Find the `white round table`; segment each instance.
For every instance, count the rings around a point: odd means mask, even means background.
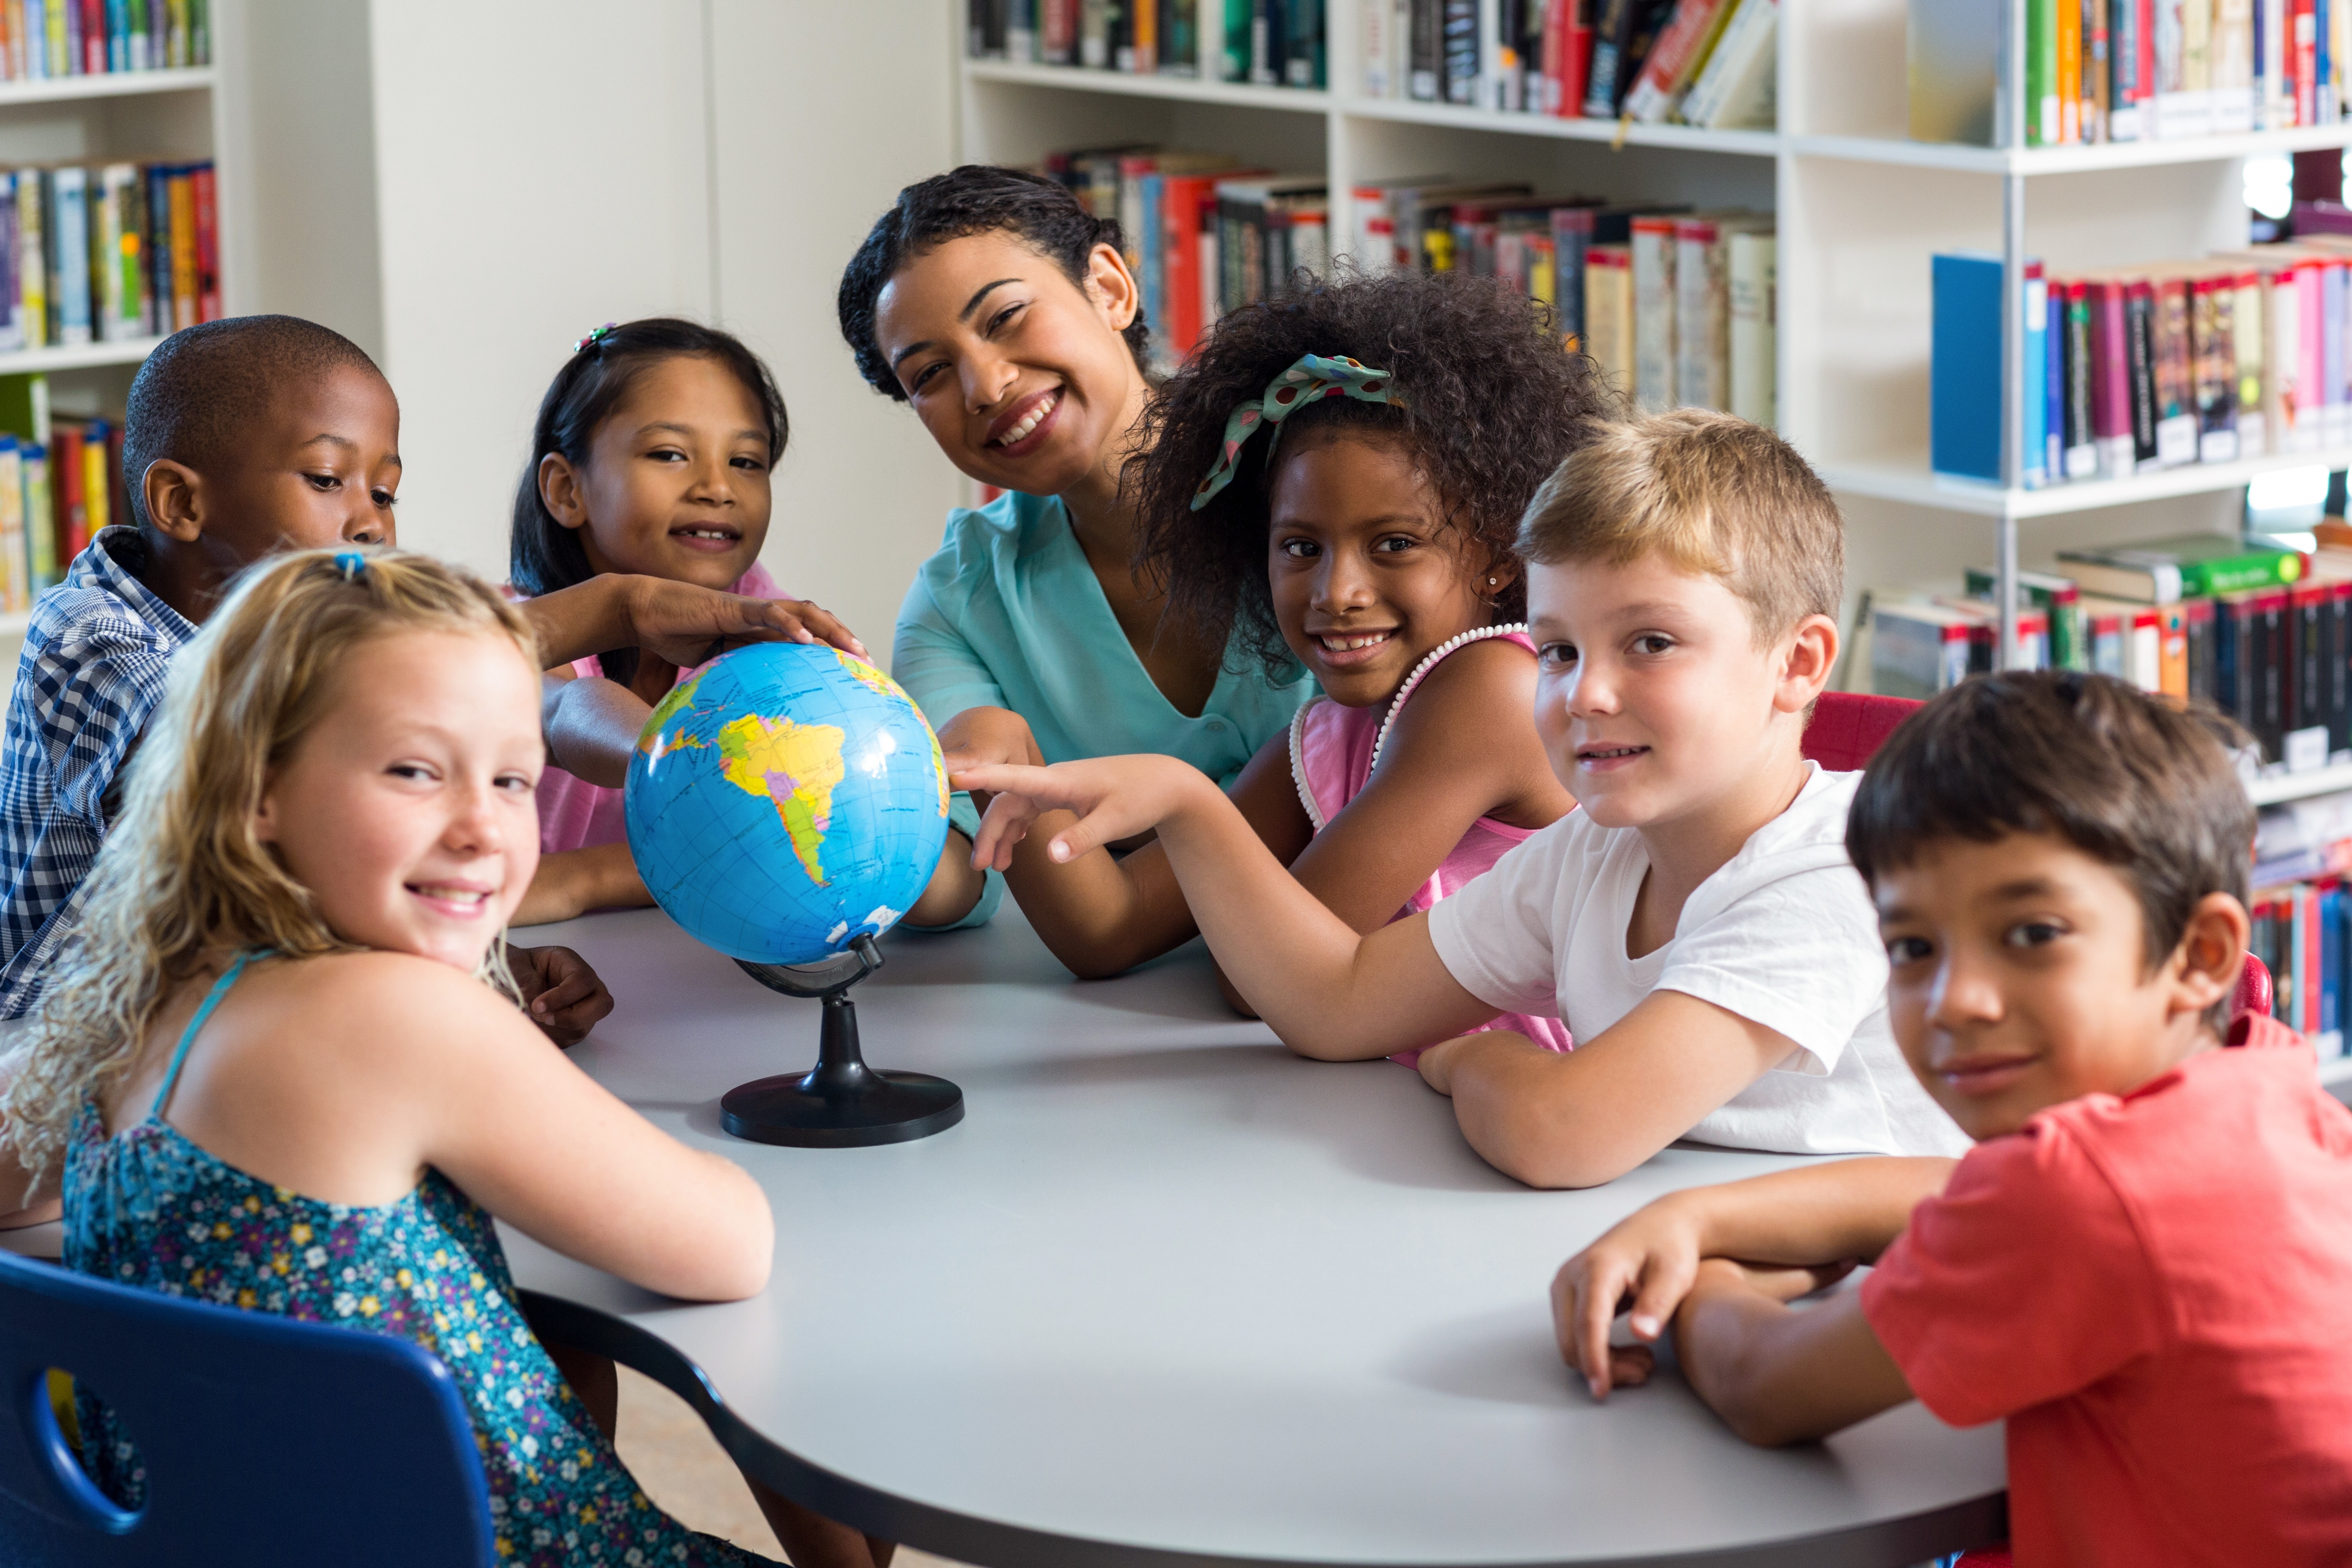
[[[525,935],[573,946],[599,967],[619,1005],[573,1057],[593,1077],[670,1132],[740,1162],[768,1191],[779,1232],[772,1286],[747,1302],[690,1306],[638,1289],[506,1232],[517,1277],[571,1337],[617,1353],[688,1396],[740,1462],[779,1490],[857,1527],[977,1564],[1904,1564],[1999,1537],[2004,1528],[2003,1450],[1999,1426],[1955,1431],[1913,1404],[1819,1445],[1767,1452],[1737,1440],[1671,1372],[1597,1406],[1558,1360],[1549,1324],[1547,1284],[1564,1258],[1641,1203],[1674,1188],[1768,1172],[1795,1161],[1678,1146],[1601,1190],[1535,1193],[1487,1168],[1462,1142],[1445,1101],[1395,1063],[1309,1063],[1224,1008],[1198,945],[1112,983],[1072,982],[1010,905],[990,929],[887,942],[887,966],[855,991],[868,1061],[950,1077],[968,1097],[964,1122],[921,1142],[831,1152],[747,1144],[720,1131],[718,1099],[733,1085],[814,1062],[819,1005],[775,995],[653,911],[602,915]]]

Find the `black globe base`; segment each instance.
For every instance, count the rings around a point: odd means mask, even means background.
[[[963,1118],[963,1095],[955,1084],[929,1075],[871,1069],[862,1058],[854,1005],[845,993],[881,966],[884,960],[872,936],[860,936],[845,952],[818,964],[788,966],[738,961],[740,967],[772,990],[793,996],[821,998],[824,1011],[817,1066],[803,1074],[772,1077],[740,1085],[721,1098],[722,1125],[731,1136],[777,1145],[829,1148],[869,1146],[920,1139],[951,1127]]]

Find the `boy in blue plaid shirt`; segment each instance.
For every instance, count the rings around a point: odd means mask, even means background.
[[[102,531],[37,603],[9,704],[0,768],[0,1020],[20,1018],[37,1007],[48,966],[78,925],[81,891],[116,805],[122,770],[163,696],[170,665],[241,568],[278,550],[394,543],[394,498],[400,476],[397,402],[378,368],[358,346],[323,326],[283,315],[215,321],[172,334],[142,364],[129,395],[123,461],[132,521]],[[813,606],[776,605],[660,580],[608,574],[525,605],[551,664],[632,645],[688,665],[709,658],[723,639],[848,635]],[[574,1043],[613,1004],[593,971],[568,949],[509,947],[509,959],[539,1025],[561,1045]]]

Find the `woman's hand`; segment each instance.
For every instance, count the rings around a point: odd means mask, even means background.
[[[950,776],[969,768],[994,764],[1043,767],[1046,763],[1025,720],[1019,713],[995,706],[964,709],[936,732]],[[983,792],[975,795],[975,805],[985,812],[989,804]]]
[[[866,647],[836,617],[810,602],[760,599],[647,576],[625,577],[622,602],[626,619],[627,641],[684,668],[702,664],[730,647],[750,642],[780,640],[805,644],[824,643],[862,658],[868,657]]]
[[[1223,805],[1224,798],[1213,781],[1187,763],[1160,754],[1087,759],[1046,767],[992,764],[974,766],[951,773],[953,787],[993,795],[981,825],[972,857],[974,867],[1003,870],[1011,867],[1013,852],[1039,814],[1058,808],[1076,812],[1079,820],[1054,835],[1046,852],[1057,863],[1157,827],[1203,799]]]

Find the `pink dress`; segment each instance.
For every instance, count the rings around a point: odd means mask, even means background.
[[[545,769],[537,790],[541,854],[551,854],[625,841],[624,791],[592,784],[551,764]],[[730,590],[738,595],[772,600],[788,598],[756,561]],[[574,660],[571,666],[575,677],[593,679],[604,675],[599,658],[592,656]]]
[[[1297,711],[1290,730],[1291,773],[1310,822],[1318,833],[1367,785],[1392,726],[1417,688],[1440,661],[1469,643],[1500,637],[1535,652],[1523,625],[1486,627],[1451,639],[1426,657],[1411,673],[1382,716],[1379,709],[1348,707],[1320,697]],[[1504,853],[1537,832],[1482,816],[1468,830],[1431,877],[1391,919],[1424,910],[1491,868]],[[1504,1014],[1466,1033],[1499,1028],[1518,1031],[1548,1049],[1569,1051],[1573,1044],[1566,1026],[1558,1018]],[[1400,1052],[1392,1058],[1412,1066],[1421,1051]]]

